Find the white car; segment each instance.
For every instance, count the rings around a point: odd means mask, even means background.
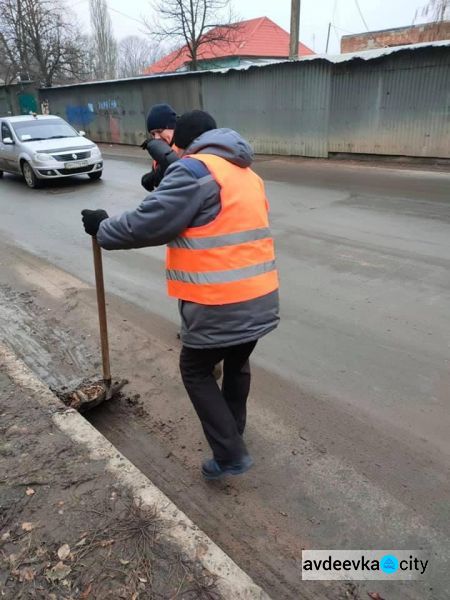
[[[29,188],[37,188],[44,180],[62,178],[84,173],[94,180],[98,180],[102,176],[103,162],[101,153],[97,145],[84,137],[84,132],[78,132],[60,117],[48,115],[31,115],[27,116],[0,117],[0,177],[6,172],[22,174]]]

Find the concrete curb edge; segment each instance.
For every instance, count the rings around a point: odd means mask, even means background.
[[[177,507],[173,502],[127,459],[99,432],[74,409],[64,409],[60,401],[53,393],[10,349],[0,342],[0,365],[17,385],[31,390],[37,394],[42,408],[49,412],[55,425],[75,442],[86,447],[92,460],[105,460],[108,469],[122,485],[128,487],[136,498],[141,500],[144,506],[156,507],[159,517],[168,524],[166,536],[181,549],[190,560],[199,562],[213,575],[217,577],[217,589],[224,599],[237,600],[270,600],[269,596],[222,550],[181,511]]]

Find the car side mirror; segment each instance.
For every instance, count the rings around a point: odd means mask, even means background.
[[[86,135],[85,131],[80,130],[79,133],[80,136],[84,136]]]
[[[10,137],[7,137],[3,138],[3,143],[6,145],[13,145],[14,143],[13,139]]]

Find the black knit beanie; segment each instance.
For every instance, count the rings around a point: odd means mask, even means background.
[[[162,130],[167,129],[175,129],[177,118],[176,112],[174,110],[169,104],[156,104],[151,109],[147,118],[147,130],[149,131],[160,129]]]
[[[177,121],[174,133],[174,144],[181,149],[185,149],[198,137],[205,132],[217,128],[216,122],[210,114],[204,111],[198,110],[194,110],[189,112],[184,113]]]

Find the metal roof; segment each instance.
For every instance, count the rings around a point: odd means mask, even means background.
[[[429,42],[389,47],[356,52],[333,55],[319,54],[311,57],[307,56],[299,60],[305,60],[318,59],[327,60],[333,63],[338,63],[347,62],[355,59],[372,60],[402,51],[414,51],[420,49],[427,48],[450,47],[450,40],[442,40],[444,41]]]
[[[307,56],[303,56],[294,61],[280,59],[267,62],[263,64],[247,64],[239,66],[217,69],[171,73],[164,73],[148,75],[143,75],[129,78],[72,83],[51,88],[39,88],[43,90],[49,90],[81,86],[98,85],[143,80],[152,80],[164,78],[189,77],[196,76],[204,76],[210,73],[223,74],[233,71],[243,71],[256,68],[261,69],[277,64],[293,62],[318,61],[326,61],[335,64],[349,62],[356,59],[359,59],[367,61],[404,51],[412,52],[421,49],[450,47],[450,40],[433,42],[427,42],[416,44],[398,46],[351,53],[347,53],[335,55],[323,54],[318,54]]]

